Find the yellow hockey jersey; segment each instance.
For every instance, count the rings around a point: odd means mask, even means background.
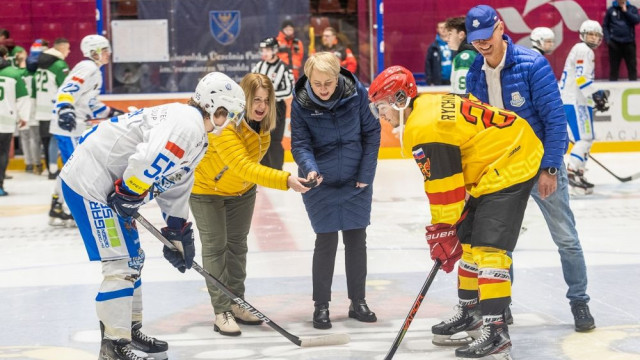
[[[539,169],[544,150],[542,144],[526,120],[510,111],[497,108],[481,102],[474,98],[467,99],[451,94],[422,94],[414,102],[413,109],[406,122],[403,139],[403,150],[405,154],[413,156],[424,177],[424,189],[429,199],[433,225],[437,223],[455,224],[459,218],[465,203],[465,192],[475,197],[493,193],[530,179],[536,175]]]

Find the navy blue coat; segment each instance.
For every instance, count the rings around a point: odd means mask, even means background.
[[[302,76],[295,84],[291,118],[291,142],[292,154],[299,169],[299,176],[304,177],[313,170],[323,176],[323,183],[302,195],[304,204],[315,233],[324,233],[355,229],[366,228],[370,223],[372,196],[372,186],[375,174],[380,143],[381,129],[380,122],[370,113],[367,90],[348,69],[340,68],[341,87],[336,90],[338,94],[342,92],[341,98],[327,108],[327,103],[321,101],[305,86],[308,81],[307,76]],[[370,185],[363,188],[356,188],[356,181]]]
[[[608,8],[604,18],[603,25],[604,40],[607,44],[611,40],[621,43],[631,43],[635,41],[635,31],[634,26],[640,23],[640,16],[636,7],[627,2],[627,11],[623,13],[615,0],[612,6]]]

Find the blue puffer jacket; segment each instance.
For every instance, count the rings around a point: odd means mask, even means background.
[[[317,187],[302,195],[305,206],[313,228],[316,233],[323,233],[363,228],[369,225],[372,199],[372,186],[376,170],[381,128],[380,123],[370,112],[366,88],[347,69],[341,69],[339,85],[335,92],[342,96],[334,102],[323,102],[316,97],[306,84],[309,80],[303,75],[296,83],[292,105],[291,124],[291,140],[292,155],[299,168],[299,175],[304,178],[309,172],[314,171],[323,176],[323,182]],[[356,188],[356,182],[370,184],[364,188]]]
[[[541,168],[553,167],[560,168],[563,162],[563,156],[566,152],[568,147],[567,122],[558,86],[553,71],[545,57],[538,52],[512,43],[510,37],[503,35],[504,39],[508,42],[504,67],[501,72],[502,98],[505,108],[515,112],[521,117],[527,120],[543,144],[544,152]],[[479,53],[466,76],[467,91],[483,102],[489,102],[488,90],[485,73],[482,69],[484,62],[484,57]]]

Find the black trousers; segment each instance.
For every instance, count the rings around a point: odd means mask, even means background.
[[[617,81],[619,77],[619,71],[621,60],[624,59],[627,68],[629,80],[637,80],[636,46],[635,42],[626,43],[622,43],[610,40],[608,44],[608,48],[610,63],[610,70],[609,81]]]
[[[51,138],[51,134],[49,132],[50,121],[39,121],[39,128],[40,136],[44,151],[45,157],[45,163],[48,172],[49,170],[49,165],[50,161],[49,156],[49,146]]]
[[[282,141],[286,124],[286,104],[284,100],[276,102],[276,127],[271,133],[271,141],[270,146],[265,155],[261,161],[261,164],[275,169],[282,170],[284,158],[284,149],[282,145]]]
[[[0,133],[0,188],[3,188],[4,179],[5,179],[6,170],[8,166],[9,160],[9,155],[11,147],[11,141],[14,133]]]
[[[313,299],[316,304],[325,303],[331,301],[331,289],[335,265],[335,260],[338,243],[338,232],[320,233],[316,237],[313,259],[312,271],[313,285]],[[343,242],[345,246],[345,268],[348,292],[348,298],[352,300],[365,299],[365,286],[367,271],[366,234],[366,228],[342,231],[343,238]]]

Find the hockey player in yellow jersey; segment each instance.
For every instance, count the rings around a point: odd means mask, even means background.
[[[430,204],[432,225],[427,226],[426,238],[433,260],[440,260],[442,269],[448,272],[453,270],[458,259],[458,312],[450,319],[433,326],[433,344],[463,346],[455,350],[457,358],[510,359],[511,343],[503,313],[511,301],[511,282],[509,270],[512,261],[506,251],[514,251],[529,196],[538,174],[544,147],[526,120],[509,111],[497,108],[481,102],[474,98],[466,98],[451,94],[425,94],[418,96],[415,81],[411,72],[400,66],[392,66],[383,71],[372,83],[369,92],[372,113],[399,128],[403,156],[413,156],[424,178],[424,188]],[[452,337],[465,330],[469,337]]]

